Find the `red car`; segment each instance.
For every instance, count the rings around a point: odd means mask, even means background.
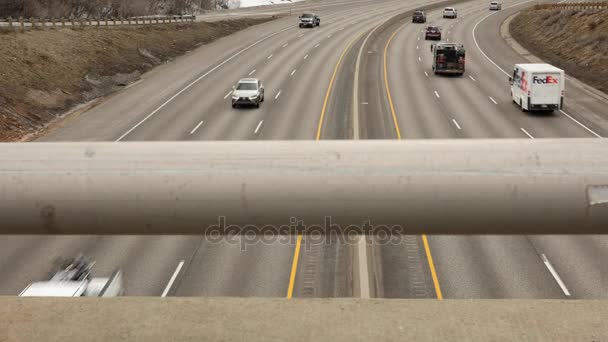
[[[426,30],[425,36],[425,40],[441,40],[441,31],[439,27],[435,26],[428,26]]]

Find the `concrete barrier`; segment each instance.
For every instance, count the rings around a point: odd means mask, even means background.
[[[48,341],[219,341],[346,341],[464,341],[475,342],[498,341],[608,341],[608,302],[597,300],[582,301],[574,300],[428,300],[376,299],[368,300],[346,299],[313,299],[299,300],[247,298],[143,298],[132,297],[64,299],[0,297],[0,339],[7,342]]]

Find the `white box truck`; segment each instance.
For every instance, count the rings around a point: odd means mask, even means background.
[[[534,63],[530,64],[515,64],[513,74],[509,79],[511,86],[511,92],[512,100],[520,107],[522,111],[530,111],[543,110],[550,111],[562,109],[565,85],[565,76],[564,71],[549,64],[539,63]]]

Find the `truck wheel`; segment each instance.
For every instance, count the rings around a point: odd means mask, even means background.
[[[232,108],[236,108],[237,106],[234,102],[232,105]]]
[[[260,108],[260,101],[257,102],[255,107],[258,108]]]

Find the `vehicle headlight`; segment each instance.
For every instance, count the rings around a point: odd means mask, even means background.
[[[240,96],[232,95],[232,99],[237,100],[239,97]]]
[[[253,100],[257,98],[257,95],[256,95],[249,97],[249,99]]]

